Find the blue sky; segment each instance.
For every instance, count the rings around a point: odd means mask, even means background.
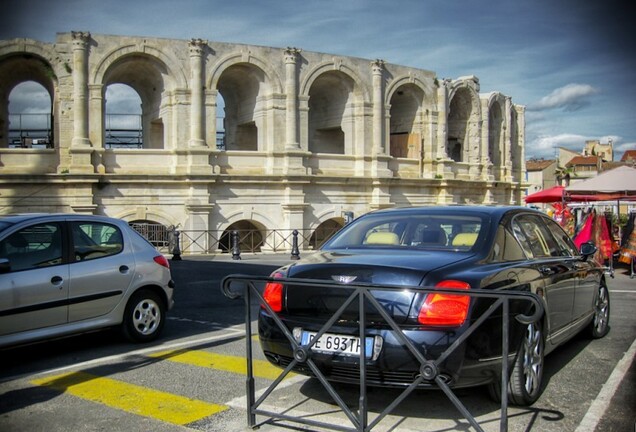
[[[24,37],[53,43],[56,33],[82,30],[97,34],[148,36],[180,39],[201,38],[211,41],[242,43],[278,47],[294,46],[305,50],[374,59],[435,71],[441,79],[475,74],[480,80],[481,92],[499,91],[512,97],[514,103],[526,106],[526,157],[554,158],[556,146],[581,151],[586,140],[593,139],[614,143],[616,161],[626,149],[636,149],[636,51],[632,43],[636,38],[636,14],[628,2],[613,0],[330,0],[125,0],[4,0],[0,22],[0,40]]]

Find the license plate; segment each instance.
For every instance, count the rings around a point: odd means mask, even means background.
[[[359,337],[339,334],[324,333],[319,340],[310,348],[314,351],[324,353],[332,353],[353,356],[360,356],[361,342]],[[308,345],[314,339],[317,334],[316,332],[303,331],[301,338],[301,345]],[[365,337],[365,357],[372,357],[373,353],[373,337]]]

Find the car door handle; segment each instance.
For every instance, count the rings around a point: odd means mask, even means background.
[[[555,273],[553,269],[547,266],[543,266],[539,267],[539,272],[544,275],[550,275]]]
[[[51,280],[50,280],[52,284],[57,286],[62,284],[63,282],[63,278],[60,276],[56,276],[52,277]]]
[[[129,271],[129,267],[125,265],[121,265],[119,268],[119,272],[123,274],[127,273]]]

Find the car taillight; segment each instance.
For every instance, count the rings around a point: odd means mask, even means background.
[[[470,301],[470,296],[466,295],[458,295],[442,293],[429,293],[419,312],[418,318],[418,322],[425,325],[444,326],[459,326],[463,324],[467,318]],[[452,289],[470,289],[470,285],[466,282],[455,280],[445,280],[437,284],[435,288]]]
[[[283,284],[275,282],[268,282],[265,286],[263,294],[264,299],[274,312],[281,312],[283,305]],[[276,279],[285,277],[282,273],[277,272],[271,276]],[[263,304],[262,306],[264,308]]]
[[[170,267],[169,262],[166,257],[162,255],[158,255],[153,258],[154,261],[158,264],[169,269]]]

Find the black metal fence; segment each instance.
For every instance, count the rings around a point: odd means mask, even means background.
[[[429,358],[406,337],[398,325],[374,296],[373,291],[395,290],[395,287],[366,284],[344,285],[323,281],[295,279],[275,279],[263,277],[232,275],[223,280],[221,288],[225,296],[232,299],[243,298],[245,302],[245,317],[247,372],[246,386],[248,403],[247,424],[252,428],[281,421],[301,424],[333,430],[366,432],[372,430],[424,381],[435,385],[443,392],[472,427],[479,432],[483,430],[476,420],[450,387],[440,372],[440,365],[474,333],[486,320],[495,316],[501,316],[502,334],[501,393],[500,431],[508,431],[508,401],[506,396],[509,380],[509,362],[502,359],[509,359],[509,326],[512,319],[526,325],[537,322],[543,314],[542,302],[537,295],[524,292],[481,290],[477,289],[462,291],[462,295],[492,299],[492,304],[480,317],[437,358]],[[366,385],[366,371],[365,350],[361,350],[359,362],[360,367],[359,376],[360,386],[358,407],[349,407],[325,377],[312,359],[312,346],[339,318],[346,308],[358,300],[359,320],[359,337],[364,339],[367,330],[365,305],[367,301],[376,309],[391,328],[395,337],[419,362],[421,371],[396,399],[374,418],[370,420]],[[274,282],[286,285],[342,289],[350,292],[349,297],[320,330],[313,340],[306,345],[301,345],[264,299],[261,293],[266,282]],[[288,374],[299,364],[309,368],[324,387],[350,422],[350,427],[313,420],[303,416],[292,416],[293,407],[277,407],[278,411],[270,411],[260,408],[265,401]],[[270,313],[277,326],[285,335],[293,349],[293,360],[257,399],[253,373],[252,328],[252,298]],[[527,310],[532,311],[532,315],[516,315],[513,319],[510,312],[510,304],[514,301],[529,302]],[[456,294],[457,290],[450,290],[416,287],[408,287],[409,290],[424,293],[437,293]],[[257,415],[264,417],[264,421],[257,423]]]
[[[237,232],[238,248],[241,253],[249,253],[268,252],[272,253],[293,251],[296,247],[300,250],[316,250],[339,229],[337,228],[310,230],[279,229],[269,230],[246,229],[234,230],[181,230],[159,224],[134,222],[129,224],[154,245],[160,252],[169,254],[173,252],[173,247],[178,247],[181,254],[201,254],[232,253],[236,251],[232,233]]]

